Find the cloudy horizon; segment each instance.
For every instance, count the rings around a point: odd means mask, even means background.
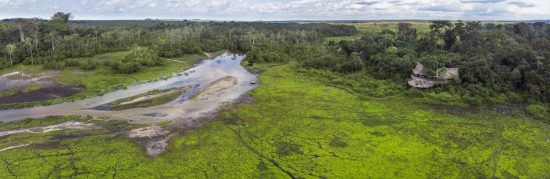
[[[136,0],[99,0],[95,1],[89,0],[74,1],[66,0],[0,0],[0,19],[17,18],[29,18],[36,17],[48,19],[54,12],[71,12],[75,20],[153,19],[194,19],[217,20],[352,20],[432,20],[436,19],[457,20],[548,20],[550,13],[547,9],[550,7],[550,0],[529,1],[525,0],[390,0],[251,0]]]

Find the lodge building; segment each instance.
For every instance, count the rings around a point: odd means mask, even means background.
[[[420,88],[430,88],[438,84],[447,84],[451,81],[458,77],[459,77],[459,69],[457,68],[442,68],[437,70],[436,75],[437,76],[428,76],[426,73],[424,66],[420,63],[417,62],[417,63],[416,67],[412,70],[411,75],[411,80],[408,81],[408,84],[413,87]]]

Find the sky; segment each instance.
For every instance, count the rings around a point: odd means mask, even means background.
[[[56,12],[71,12],[74,20],[84,20],[133,19],[193,19],[216,20],[321,20],[432,20],[436,19],[455,20],[549,20],[550,14],[550,0],[0,0],[0,19],[21,17],[26,18],[37,17],[46,19]]]

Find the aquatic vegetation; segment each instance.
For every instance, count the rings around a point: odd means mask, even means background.
[[[401,20],[375,21],[346,20],[308,21],[221,21],[148,19],[144,20],[80,20],[83,7],[93,6],[97,3],[71,3],[68,7],[76,10],[77,20],[68,12],[57,12],[49,19],[12,18],[0,21],[0,110],[0,178],[550,178],[550,40],[550,24],[544,21],[490,22],[475,21],[476,15],[485,19],[491,14],[446,12],[436,12],[457,21],[438,20],[410,21]],[[352,18],[365,12],[384,10],[403,15],[395,2],[317,2],[307,1],[266,3],[281,7],[272,12],[260,7],[244,8],[255,14],[258,8],[263,11],[258,18],[294,17],[301,8],[314,19]],[[527,9],[539,9],[540,3],[500,2],[498,8],[514,8],[514,12],[498,13],[496,17],[518,14],[513,18],[541,16],[537,12],[525,14]],[[138,2],[139,7],[170,9],[156,16],[169,15],[189,8],[167,5]],[[7,16],[26,11],[23,7],[46,2],[34,1],[26,3],[8,3]],[[215,3],[213,7],[201,8],[200,12],[213,11],[208,16],[224,16],[224,3]],[[418,2],[420,14],[440,9],[435,2]],[[126,12],[115,12],[115,17],[147,16],[150,10],[139,13],[138,7]],[[231,3],[230,16],[241,6],[266,2]],[[476,2],[462,12],[468,12],[490,4]],[[119,9],[132,1],[112,3]],[[106,12],[100,15],[108,19],[114,13]],[[335,13],[337,8],[346,9],[344,14]],[[461,21],[459,17],[469,17],[475,20]],[[291,14],[272,13],[290,10]],[[107,8],[110,4],[98,3]]]
[[[0,92],[0,97],[4,97],[14,95],[18,93],[19,91],[19,90],[15,88],[11,88],[11,89],[4,90]]]
[[[178,98],[182,93],[186,91],[185,89],[168,89],[164,90],[155,90],[136,96],[129,98],[118,100],[112,103],[109,109],[114,110],[122,110],[136,108],[141,108],[160,105],[165,104],[174,100]]]
[[[51,99],[51,100],[27,102],[7,104],[0,104],[0,109],[7,109],[29,107],[43,105],[57,104],[69,101],[76,101],[85,98],[89,98],[115,91],[115,90],[125,88],[130,85],[137,82],[158,80],[164,76],[169,76],[175,73],[191,67],[192,64],[205,58],[201,56],[191,55],[186,55],[177,62],[165,59],[165,65],[159,66],[148,67],[144,70],[133,74],[119,74],[112,71],[108,65],[99,65],[93,70],[84,70],[79,67],[67,67],[60,71],[53,80],[69,86],[81,86],[86,88],[83,91],[68,97]],[[80,61],[91,60],[98,63],[105,63],[123,58],[131,51],[123,51],[111,53],[100,54],[90,58],[71,58],[66,60],[73,61]],[[40,65],[26,65],[24,68],[26,74],[38,74],[45,71]],[[0,92],[0,97],[12,95],[17,93],[17,91],[10,91]],[[9,72],[20,69],[18,67],[14,67],[2,70],[0,74]],[[37,86],[30,86],[24,90],[30,92],[38,90]]]
[[[96,131],[91,135],[60,140],[41,139],[42,143],[0,152],[0,177],[106,177],[134,178],[139,177],[234,178],[267,177],[280,178],[291,177],[302,178],[368,176],[376,178],[439,178],[443,177],[460,178],[491,177],[506,178],[511,177],[550,178],[550,169],[548,165],[550,149],[548,125],[522,114],[506,115],[490,110],[471,111],[456,115],[444,110],[434,110],[431,105],[415,103],[406,98],[397,96],[390,99],[366,99],[339,87],[333,87],[302,73],[295,73],[289,65],[267,66],[260,76],[261,86],[249,93],[255,101],[221,113],[216,119],[233,118],[239,123],[214,122],[201,128],[181,132],[170,141],[166,152],[154,158],[147,157],[144,150],[123,135]],[[32,140],[41,134],[31,134],[20,140]],[[130,126],[125,131],[138,127]],[[110,124],[115,126],[124,124]]]
[[[41,126],[45,126],[55,124],[72,120],[76,120],[81,119],[81,116],[62,116],[58,117],[52,116],[51,117],[47,117],[43,119],[27,119],[15,122],[5,123],[4,123],[0,125],[0,130],[4,131],[5,130],[9,130],[27,128]]]

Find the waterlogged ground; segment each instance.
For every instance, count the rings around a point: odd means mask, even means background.
[[[64,61],[85,61],[90,60],[99,64],[95,70],[84,70],[76,66],[67,67],[60,71],[52,71],[44,69],[42,65],[19,65],[9,68],[0,70],[0,109],[9,109],[58,104],[65,102],[79,101],[85,98],[91,98],[110,93],[138,82],[151,81],[157,81],[161,78],[165,78],[171,75],[175,72],[179,72],[191,68],[195,64],[206,58],[210,59],[224,53],[212,53],[207,56],[195,55],[185,55],[171,59],[164,59],[165,65],[144,68],[142,71],[131,74],[123,74],[114,72],[107,64],[121,60],[131,52],[129,51],[116,52],[101,54],[93,57],[77,58],[69,58]],[[15,88],[10,87],[27,85],[30,81],[32,85],[25,86],[22,93],[17,94]],[[73,87],[82,88],[74,91]]]
[[[506,178],[520,177],[529,178],[550,178],[550,132],[548,124],[533,120],[522,114],[505,115],[489,110],[450,112],[415,103],[414,100],[398,97],[387,99],[367,99],[327,85],[298,73],[287,65],[268,67],[259,77],[262,84],[248,95],[254,99],[239,104],[238,108],[230,105],[226,107],[227,111],[219,114],[214,122],[200,128],[178,132],[170,139],[167,151],[155,157],[147,157],[143,148],[130,139],[124,131],[144,127],[112,121],[84,120],[95,124],[102,129],[91,131],[68,130],[45,133],[29,133],[4,137],[0,141],[2,148],[25,145],[0,152],[0,178],[32,177],[133,178],[151,177],[160,178],[172,177],[183,178],[243,178],[247,177],[302,178],[317,178],[322,177],[335,178],[358,177],[389,178],[487,178],[491,177]],[[39,122],[27,121],[26,124],[8,125],[11,131],[20,125],[24,128],[34,126]]]
[[[106,117],[113,119],[125,119],[135,123],[148,124],[171,120],[187,119],[200,117],[207,113],[212,112],[224,103],[233,101],[246,92],[258,86],[250,82],[256,81],[256,77],[239,64],[245,57],[227,53],[211,60],[206,60],[194,67],[164,80],[152,82],[135,84],[124,89],[120,90],[97,97],[86,99],[81,101],[71,102],[56,105],[10,110],[0,110],[0,121],[5,122],[15,121],[27,118],[38,118],[47,116],[62,115],[89,115],[97,118]],[[96,107],[141,94],[154,90],[163,90],[173,88],[183,88],[181,87],[189,88],[188,92],[178,99],[168,104],[145,108],[131,109],[120,111],[111,111],[95,110]],[[194,99],[188,99],[190,95],[193,95],[198,92],[200,97]],[[161,115],[151,116],[153,112]]]

